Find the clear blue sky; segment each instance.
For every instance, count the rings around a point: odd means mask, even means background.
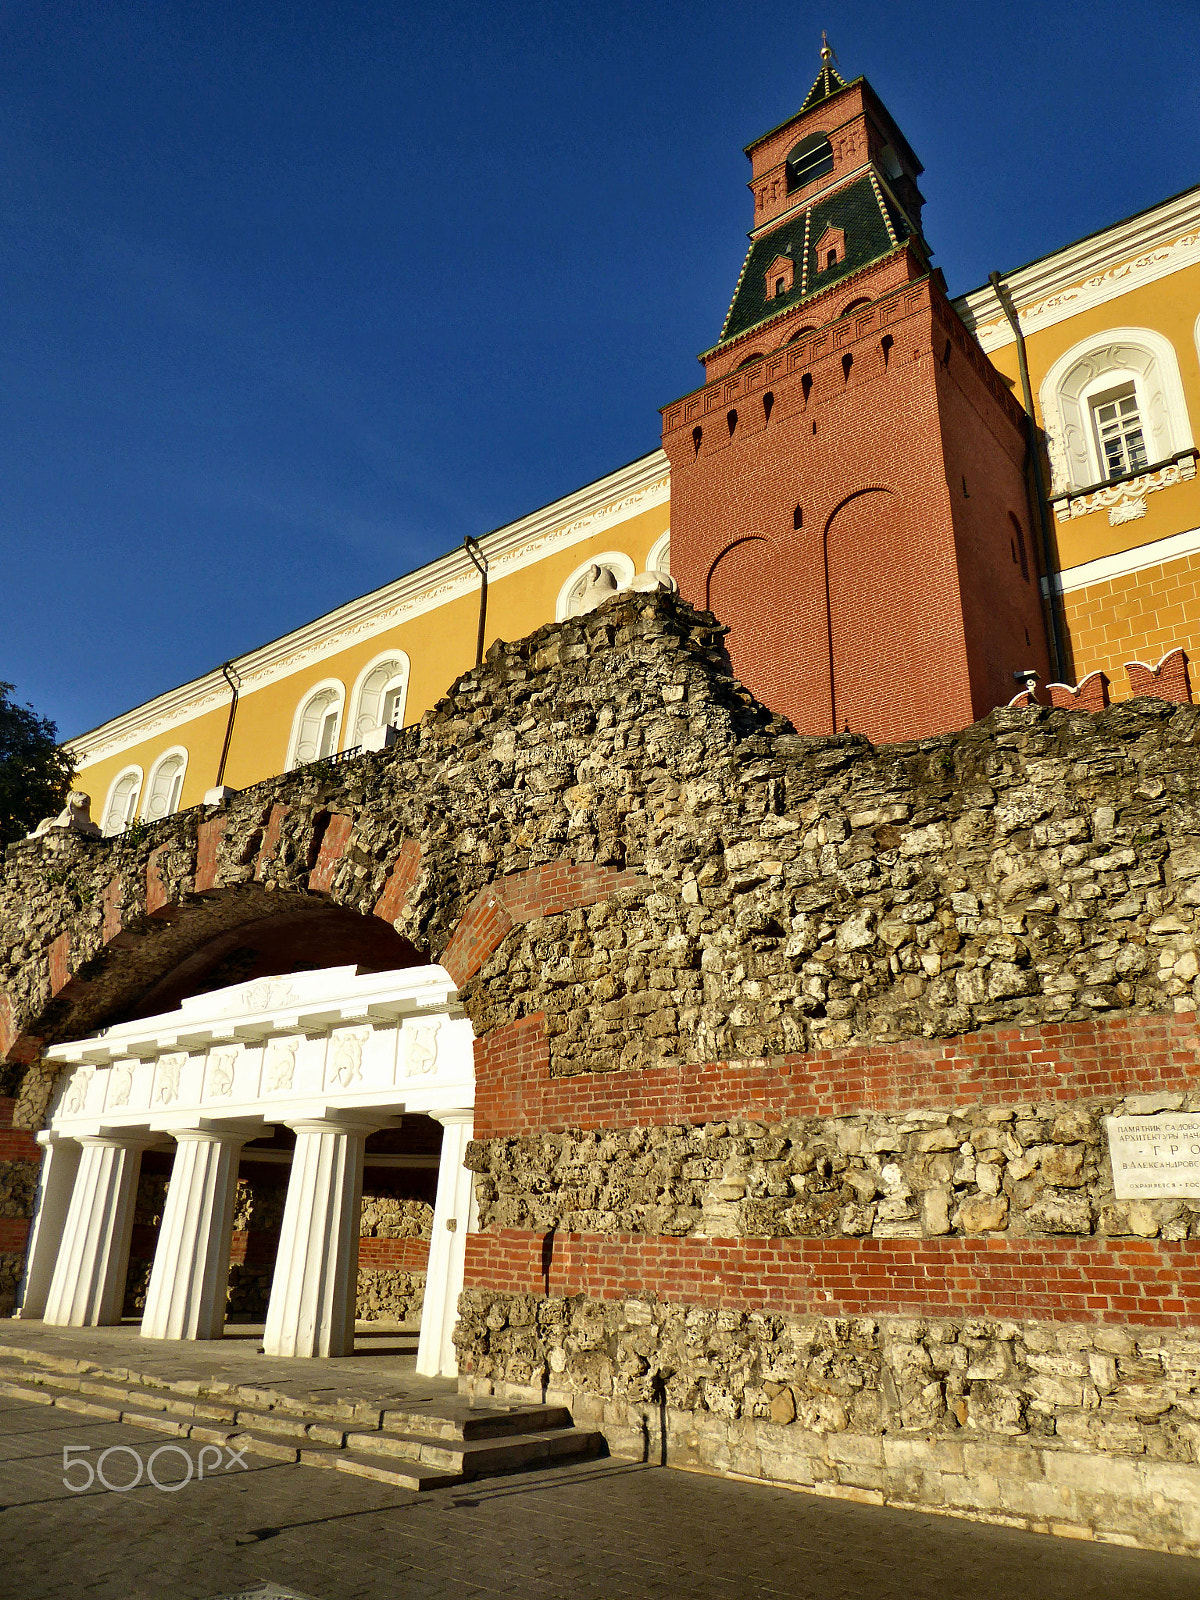
[[[827,0],[822,6],[660,3],[407,5],[400,0],[58,0],[0,0],[0,554],[4,601],[0,675],[72,735],[653,449],[658,441],[657,407],[701,381],[694,354],[714,339],[733,290],[752,214],[743,144],[795,111],[816,72],[823,26],[847,78],[865,72],[925,164],[926,232],[954,293],[1197,183],[1197,0],[1043,0],[1038,6],[961,0]]]

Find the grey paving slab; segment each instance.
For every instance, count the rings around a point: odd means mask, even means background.
[[[0,1319],[0,1373],[17,1363],[21,1355],[120,1372],[165,1385],[187,1386],[194,1392],[219,1393],[222,1387],[254,1385],[301,1399],[312,1397],[335,1398],[368,1403],[458,1401],[455,1380],[419,1378],[415,1371],[417,1333],[412,1327],[359,1324],[353,1356],[335,1359],[273,1358],[260,1354],[262,1326],[237,1324],[219,1341],[152,1340],[141,1338],[138,1323],[131,1321],[112,1327],[77,1329],[51,1327],[37,1321]]]
[[[531,1600],[778,1600],[1018,1600],[1047,1594],[1071,1600],[1195,1600],[1200,1594],[1200,1562],[838,1501],[634,1463],[605,1461],[415,1495],[313,1468],[254,1459],[165,1492],[143,1483],[125,1493],[94,1486],[77,1495],[63,1485],[63,1446],[86,1446],[92,1462],[116,1444],[148,1455],[165,1444],[162,1434],[0,1399],[0,1596],[5,1600],[220,1600],[245,1593],[269,1600],[264,1585],[311,1600],[483,1600],[519,1595]],[[193,1461],[200,1446],[182,1442]]]

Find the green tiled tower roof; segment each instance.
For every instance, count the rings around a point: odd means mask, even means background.
[[[869,174],[817,198],[799,214],[752,242],[719,343],[723,343],[753,328],[756,324],[788,310],[880,258],[912,234],[911,226],[882,192],[877,193]],[[832,269],[818,266],[816,245],[829,226],[843,230],[846,243],[845,255]],[[781,255],[789,255],[794,263],[794,283],[790,293],[768,298],[767,269]]]

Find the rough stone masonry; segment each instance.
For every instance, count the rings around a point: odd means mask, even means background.
[[[11,847],[0,869],[0,1023],[19,1126],[37,1127],[55,1089],[40,1050],[114,1020],[218,931],[324,903],[383,919],[455,978],[477,1035],[476,1177],[481,1230],[470,1238],[457,1338],[464,1385],[480,1392],[561,1397],[619,1451],[782,1479],[814,1488],[1200,1554],[1200,1199],[1116,1200],[1102,1117],[1200,1110],[1196,1019],[1200,885],[1200,709],[1141,699],[1104,712],[1004,709],[964,732],[876,750],[860,737],[802,738],[748,695],[731,674],[718,623],[665,594],[619,596],[588,615],[500,645],[389,751],[273,779],[219,809],[178,814],[138,837],[94,842],[63,834]],[[28,1203],[28,1175],[10,1163],[2,1190],[15,1228]]]

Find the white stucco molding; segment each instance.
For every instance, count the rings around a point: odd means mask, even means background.
[[[290,676],[358,640],[387,633],[401,624],[478,590],[479,574],[464,549],[458,548],[416,570],[234,660],[246,695]],[[479,541],[494,578],[522,570],[669,500],[668,460],[661,449],[654,452],[510,524],[482,536]],[[65,742],[78,767],[114,757],[142,742],[177,729],[208,710],[229,705],[229,686],[216,669]]]
[[[337,720],[330,755],[336,754],[339,750],[345,711],[345,687],[341,680],[327,677],[307,686],[295,710],[290,731],[284,770],[288,771],[314,757],[300,758],[299,749],[306,715],[315,698],[322,695],[335,696],[329,703],[330,710],[335,704]]]
[[[164,810],[159,817],[150,817],[150,808],[158,798],[156,791],[164,766],[177,757],[180,763],[177,771],[171,774],[168,792],[165,798],[170,801],[170,790],[176,790],[181,795],[183,782],[186,777],[189,754],[187,748],[181,745],[174,745],[159,753],[154,762],[141,797],[140,810],[144,820],[155,821],[173,813],[174,807]]]
[[[402,725],[411,671],[410,657],[403,649],[394,648],[375,655],[363,668],[355,681],[350,700],[351,713],[348,723],[348,743],[353,746],[361,743],[363,737],[380,726],[380,714],[383,698],[391,687],[403,687],[403,693],[400,699],[400,713],[396,726]],[[381,669],[394,663],[396,670],[369,695],[369,699],[379,704],[366,704],[369,679]]]
[[[145,773],[140,765],[130,765],[118,772],[110,783],[100,815],[100,825],[103,833],[109,835],[123,831],[128,822],[136,815]],[[111,812],[119,789],[132,777],[132,785],[121,808],[122,822],[119,828],[111,825],[114,820]]]
[[[1104,485],[1107,476],[1100,458],[1091,408],[1095,396],[1115,386],[1129,382],[1135,390],[1149,464],[1164,463],[1195,445],[1176,353],[1171,342],[1155,330],[1144,327],[1122,326],[1103,330],[1075,343],[1052,364],[1039,387],[1038,396],[1052,473],[1051,498]]]
[[[1200,185],[1115,226],[1089,236],[1004,276],[1004,283],[1014,303],[1022,330],[1025,334],[1056,324],[1200,262]],[[1014,343],[1014,335],[990,284],[957,298],[953,304],[986,352]]]
[[[1065,569],[1054,575],[1054,593],[1068,593],[1191,556],[1200,552],[1200,528],[1195,528]],[[1044,575],[1041,580],[1042,593],[1047,596],[1050,591],[1049,581]]]

